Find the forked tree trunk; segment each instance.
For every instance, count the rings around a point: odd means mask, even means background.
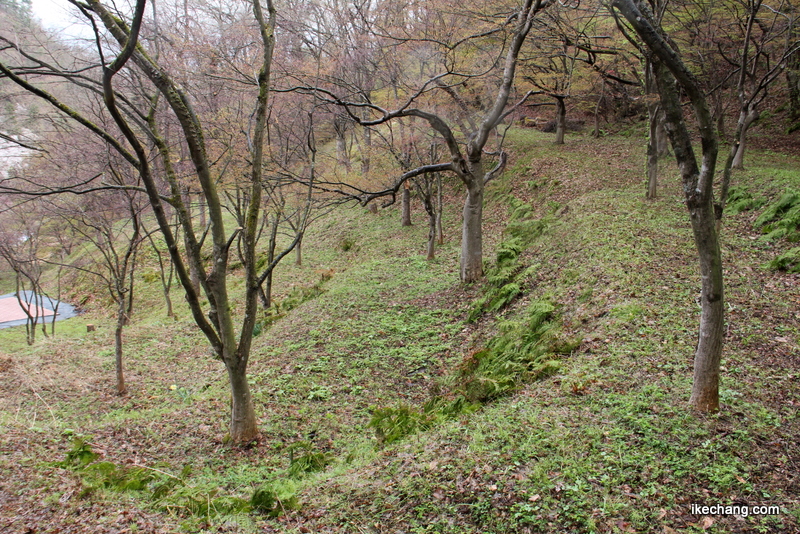
[[[760,116],[760,112],[751,108],[741,110],[737,125],[738,143],[738,147],[732,163],[732,168],[737,169],[743,169],[743,160],[744,156],[747,131],[753,123],[757,121]]]

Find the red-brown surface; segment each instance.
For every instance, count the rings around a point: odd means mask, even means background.
[[[20,304],[16,297],[7,297],[3,298],[0,298],[0,323],[26,319],[27,317],[25,310]],[[37,317],[45,317],[54,315],[54,311],[35,306],[38,310]],[[23,302],[23,306],[28,306],[28,304]]]

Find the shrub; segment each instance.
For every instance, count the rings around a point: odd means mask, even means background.
[[[290,461],[288,472],[293,478],[298,478],[307,473],[322,471],[330,464],[332,457],[330,453],[315,451],[312,443],[307,441],[301,441],[293,444],[288,448]]]

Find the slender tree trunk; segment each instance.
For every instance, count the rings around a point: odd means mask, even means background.
[[[198,196],[198,206],[200,214],[200,228],[205,229],[207,225],[206,203],[205,198],[202,194]]]
[[[191,284],[194,289],[194,292],[199,294],[201,289],[201,276],[196,262],[192,261],[188,261],[189,267],[189,272],[191,280]],[[184,238],[184,245],[187,251],[187,255],[190,259],[193,255],[190,251],[192,244],[190,240],[190,232],[184,230],[183,234]],[[186,217],[191,221],[192,217],[191,204],[191,200],[187,191],[184,195],[184,202],[186,210]]]
[[[428,235],[427,248],[426,250],[427,254],[426,259],[431,260],[435,259],[435,252],[437,233],[437,217],[435,212],[431,213],[429,211],[428,215],[429,223],[429,231]]]
[[[444,244],[442,223],[443,201],[443,197],[441,173],[436,173],[437,200],[436,213],[436,229],[439,246]]]
[[[605,97],[605,92],[606,84],[605,79],[602,79],[601,84],[601,90],[600,95],[595,106],[594,113],[594,130],[592,135],[595,139],[600,137],[600,129],[599,125],[600,121],[600,111],[602,103]]]
[[[401,205],[402,223],[401,225],[404,227],[412,225],[411,218],[411,193],[407,183],[403,189]]]
[[[482,168],[477,172],[472,171],[472,175],[479,177],[473,180],[467,186],[467,195],[463,211],[462,234],[462,246],[460,266],[460,274],[462,282],[467,283],[475,282],[481,279],[483,275],[482,254],[482,216],[484,189]]]
[[[789,116],[791,123],[800,120],[800,51],[795,51],[790,57],[787,62],[786,75],[789,97]]]
[[[371,168],[371,151],[372,147],[371,138],[371,127],[363,127],[363,131],[361,147],[361,175],[368,178]],[[365,119],[368,115],[368,110],[364,109]]]
[[[337,162],[349,172],[351,169],[351,164],[347,148],[347,142],[346,138],[348,119],[343,113],[334,117],[333,123],[336,136],[336,140]]]
[[[302,237],[297,243],[295,249],[295,265],[298,266],[302,266]]]
[[[719,137],[723,139],[726,137],[726,133],[723,101],[722,97],[718,96],[716,100],[715,109],[714,113],[716,121],[717,127],[717,133]]]
[[[693,384],[690,405],[701,412],[711,412],[719,410],[719,394],[720,368],[724,328],[723,271],[714,208],[710,199],[705,199],[702,204],[690,206],[693,231],[699,256],[702,285],[701,294],[701,317],[698,342],[695,359]]]
[[[657,198],[658,172],[658,159],[657,150],[655,146],[654,139],[647,144],[647,187],[646,198],[649,200],[653,200]]]
[[[665,124],[665,118],[663,110],[659,110],[656,123],[655,135],[657,154],[659,158],[664,158],[670,155],[669,144],[669,140]]]
[[[133,311],[135,280],[135,272],[136,258],[138,250],[138,243],[134,248],[130,258],[130,262],[127,266],[130,270],[128,276],[128,288],[127,300],[126,321],[126,325],[132,315]]]
[[[658,173],[658,163],[659,157],[657,131],[659,122],[660,106],[657,101],[648,103],[649,129],[649,134],[647,148],[647,186],[646,199],[653,200],[657,198]]]
[[[662,103],[669,124],[668,129],[677,161],[681,170],[685,194],[699,260],[701,279],[701,316],[698,340],[694,361],[694,377],[690,404],[696,411],[711,412],[719,410],[719,383],[724,327],[723,276],[721,252],[718,239],[716,217],[713,201],[713,183],[718,150],[715,129],[701,92],[694,86],[686,86],[694,80],[690,79],[682,86],[691,93],[703,142],[703,167],[698,167],[688,130],[683,119],[683,114],[674,78],[665,65],[659,64],[655,66]]]
[[[118,300],[118,310],[117,321],[115,331],[115,358],[116,380],[116,391],[118,395],[123,395],[127,392],[124,378],[123,363],[123,338],[122,340],[123,329],[127,322],[126,305],[126,299],[124,293],[118,292],[117,298]]]
[[[732,164],[732,168],[737,169],[744,169],[743,162],[745,148],[746,134],[751,125],[760,118],[760,112],[754,109],[748,107],[740,112],[739,120],[737,124],[738,144],[738,148]]]
[[[277,213],[272,224],[268,246],[267,259],[267,265],[269,265],[273,262],[277,245],[277,233],[279,221],[279,216]],[[271,269],[268,273],[263,286],[260,290],[260,295],[263,308],[266,309],[271,306],[271,302],[273,279],[273,272]]]
[[[565,99],[562,97],[556,97],[557,102],[556,133],[555,144],[559,145],[564,144],[565,140],[566,122],[566,112]]]

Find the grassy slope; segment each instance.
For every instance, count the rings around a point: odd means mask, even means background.
[[[514,395],[379,451],[368,425],[370,407],[404,403],[418,406],[428,398],[430,388],[494,333],[494,319],[467,326],[463,320],[477,289],[457,285],[457,199],[447,213],[451,237],[435,262],[423,261],[424,224],[420,213],[413,229],[400,228],[397,212],[370,215],[359,209],[338,211],[317,225],[305,243],[305,265],[281,267],[277,283],[281,295],[293,284],[311,285],[323,270],[335,270],[322,295],[300,306],[255,340],[250,376],[265,438],[256,448],[232,450],[224,444],[227,402],[223,367],[211,359],[183,310],[177,323],[158,318],[162,312],[142,313],[126,333],[131,396],[112,397],[111,321],[100,314],[63,323],[59,337],[27,349],[19,332],[0,330],[1,468],[16,475],[0,483],[0,528],[19,529],[37,522],[42,531],[129,528],[143,532],[199,531],[373,532],[798,532],[798,352],[797,275],[767,272],[761,265],[776,253],[776,245],[762,243],[750,227],[755,215],[746,212],[728,220],[723,237],[729,319],[724,359],[723,412],[715,417],[695,417],[686,412],[698,308],[694,301],[699,287],[688,221],[673,168],[667,167],[660,201],[642,201],[640,138],[570,138],[566,147],[552,147],[547,136],[525,130],[514,134],[513,166],[490,190],[486,216],[487,252],[501,239],[511,197],[528,202],[550,222],[543,236],[523,253],[526,265],[537,265],[522,298],[503,315],[514,318],[533,299],[548,298],[557,304],[564,333],[584,340],[555,376],[530,384]],[[193,472],[167,499],[151,499],[146,492],[111,491],[51,462],[63,459],[75,434],[87,436],[93,449],[118,465],[140,465],[177,475],[187,463]],[[190,499],[212,501],[220,495],[245,498],[264,483],[297,497],[301,507],[276,519],[240,514],[191,513]],[[798,158],[753,151],[749,170],[735,177],[758,195],[773,198],[798,179]],[[689,504],[733,503],[784,505],[781,516],[738,518],[690,516]],[[326,471],[302,477],[288,475],[289,446],[301,440],[333,460]],[[139,290],[143,304],[159,307],[157,282]],[[99,333],[83,333],[85,322],[100,323]]]

